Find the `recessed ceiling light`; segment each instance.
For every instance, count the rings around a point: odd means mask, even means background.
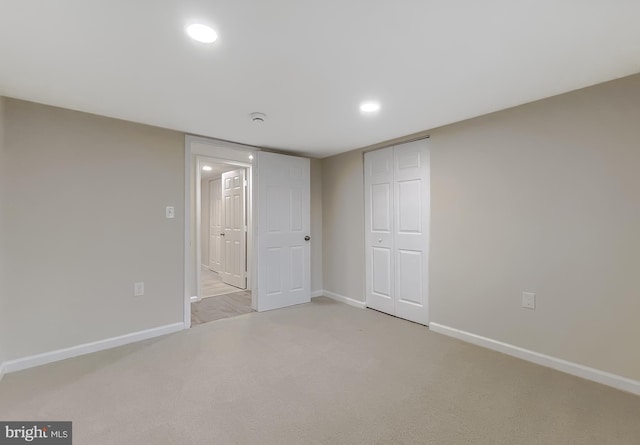
[[[252,160],[254,159],[254,156],[253,155],[249,155],[249,159]]]
[[[186,30],[188,35],[193,39],[199,42],[206,43],[212,43],[217,40],[218,36],[215,30],[208,26],[203,24],[190,24]]]
[[[207,165],[206,165],[202,167],[202,170],[205,171],[212,171],[212,167]]]
[[[376,102],[365,102],[360,105],[360,108],[361,112],[366,113],[371,113],[379,111],[380,108],[380,104]]]

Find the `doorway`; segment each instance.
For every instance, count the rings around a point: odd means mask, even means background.
[[[247,287],[247,191],[246,168],[235,163],[231,164],[216,161],[212,158],[198,157],[200,176],[200,227],[200,254],[201,262],[197,297],[191,304],[191,324],[196,325],[253,312],[250,291]]]
[[[259,312],[310,302],[310,160],[306,158],[269,152],[244,145],[187,135],[185,139],[184,260],[184,327],[191,327],[191,302],[199,300],[202,259],[201,236],[201,168],[205,161],[231,165],[245,170],[247,183],[246,188],[246,286],[251,295],[251,308]]]

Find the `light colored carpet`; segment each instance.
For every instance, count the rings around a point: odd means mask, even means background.
[[[238,292],[242,290],[242,289],[235,287],[224,282],[219,274],[201,266],[201,275],[200,279],[201,287],[201,298],[205,298]]]
[[[214,322],[168,336],[8,375],[0,384],[0,420],[73,420],[74,444],[261,444],[265,445],[308,444],[555,444],[640,444],[640,397],[619,391],[430,332],[428,328],[373,311],[353,308],[321,297],[308,304],[264,313],[254,313]]]
[[[251,305],[251,295],[250,291],[243,291],[228,294],[210,297],[197,302],[191,303],[191,316],[192,326],[196,326],[201,324],[245,314],[253,312]]]

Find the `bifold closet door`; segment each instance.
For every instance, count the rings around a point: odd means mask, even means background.
[[[365,153],[364,163],[365,169],[365,229],[366,237],[365,241],[366,249],[365,259],[366,263],[366,302],[368,307],[391,314],[395,316],[394,284],[393,225],[394,221],[393,208],[394,195],[393,190],[393,147]]]
[[[367,306],[403,318],[422,324],[428,324],[428,250],[429,196],[429,156],[427,141],[423,140],[371,152],[365,154],[365,175],[366,275]]]

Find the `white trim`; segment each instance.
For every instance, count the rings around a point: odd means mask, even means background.
[[[433,322],[429,324],[429,329],[435,332],[462,340],[466,342],[490,349],[531,362],[576,376],[638,395],[640,395],[640,381],[633,380],[628,378],[547,355],[481,336],[443,325]]]
[[[0,365],[0,380],[1,382],[5,374],[5,366],[4,362],[1,362]]]
[[[352,298],[348,297],[332,292],[325,290],[321,290],[319,295],[325,296],[332,299],[346,304],[352,306],[363,309],[366,308],[366,303],[363,301],[356,300]]]
[[[201,301],[202,298],[200,296],[196,295],[197,296],[191,296],[190,301],[190,303],[192,303],[196,302]]]
[[[319,297],[324,296],[324,292],[321,288],[320,290],[316,290],[311,292],[311,298],[315,298]]]
[[[14,372],[70,358],[120,346],[156,337],[176,332],[185,329],[184,323],[180,322],[136,332],[88,343],[35,355],[25,357],[4,362],[3,366],[6,373]]]

